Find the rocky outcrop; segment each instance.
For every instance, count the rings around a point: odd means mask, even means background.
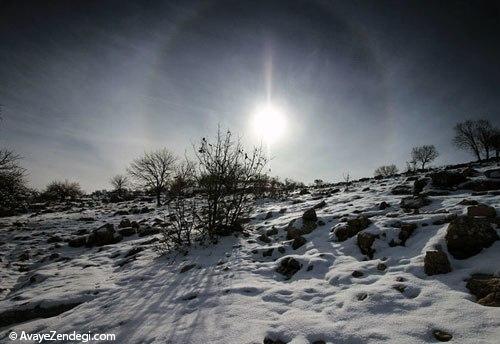
[[[464,183],[461,187],[461,188],[478,192],[500,190],[500,180],[492,179],[487,179],[485,180],[474,180]]]
[[[467,178],[462,173],[447,171],[439,171],[441,172],[432,173],[430,176],[432,182],[432,186],[440,188],[451,188],[463,183],[467,181]]]
[[[484,174],[487,178],[500,179],[500,168],[496,168],[494,169],[490,169],[484,172]]]
[[[396,195],[411,195],[413,192],[412,188],[410,186],[404,185],[398,185],[391,190],[391,194]]]
[[[451,271],[451,266],[447,256],[445,252],[435,250],[437,251],[427,251],[425,255],[424,262],[424,269],[426,274],[430,276],[440,274],[445,274]]]
[[[447,232],[445,237],[449,253],[456,259],[466,259],[479,253],[484,248],[490,247],[499,238],[496,232],[492,227],[488,220],[485,219],[463,216],[457,218],[450,222],[448,226]]]
[[[340,242],[344,241],[354,236],[364,229],[371,225],[371,221],[365,216],[360,216],[357,218],[348,220],[347,223],[335,229],[335,234],[337,238]]]
[[[495,277],[491,275],[483,275],[477,274],[472,276],[467,282],[466,286],[469,290],[476,298],[478,303],[485,306],[500,307],[500,277]]]

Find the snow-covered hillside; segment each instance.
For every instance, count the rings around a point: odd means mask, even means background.
[[[470,179],[453,181],[453,175],[435,176],[435,186],[423,175],[357,182],[346,191],[334,187],[309,189],[309,193],[295,194],[284,200],[259,200],[242,234],[223,238],[214,246],[193,248],[188,255],[159,256],[153,248],[158,237],[153,228],[162,225],[166,210],[149,204],[136,204],[137,208],[150,207],[132,214],[128,210],[135,204],[104,205],[82,211],[70,210],[33,216],[27,215],[2,219],[0,233],[1,262],[0,269],[0,342],[9,342],[8,335],[11,331],[37,333],[56,330],[60,333],[80,332],[115,333],[118,343],[227,343],[427,343],[450,340],[455,343],[500,343],[500,310],[499,306],[500,242],[495,235],[499,232],[500,197],[499,191],[472,191],[494,189],[499,175],[491,174],[488,180],[482,173],[494,166],[486,166],[452,172]],[[105,224],[113,224],[116,231],[123,219],[137,222],[139,229],[133,228],[125,221],[120,230],[125,237],[119,242],[98,247],[70,247],[67,242],[73,238],[72,246],[79,246],[77,238]],[[449,252],[450,241],[459,239],[452,233],[447,236],[451,222],[460,227],[461,216],[468,214],[465,226],[476,226],[488,237],[478,253],[469,247],[454,248],[454,255]],[[480,304],[466,286],[469,278],[480,273],[493,289]],[[424,262],[427,251],[432,251],[425,266]],[[464,259],[456,259],[460,254],[471,255]],[[478,245],[469,241],[462,245]]]

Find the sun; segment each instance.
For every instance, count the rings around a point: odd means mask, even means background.
[[[256,134],[262,141],[268,145],[274,143],[284,135],[286,128],[286,117],[282,109],[271,103],[265,103],[258,106],[253,115],[253,128]]]

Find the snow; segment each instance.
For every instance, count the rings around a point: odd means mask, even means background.
[[[473,195],[467,190],[452,191],[449,195],[429,197],[433,203],[420,209],[420,214],[404,213],[398,205],[403,196],[391,195],[390,190],[397,185],[404,184],[406,177],[357,183],[349,190],[327,196],[318,194],[321,190],[311,190],[312,194],[296,195],[284,200],[258,200],[252,215],[253,219],[247,226],[250,237],[226,237],[214,246],[193,248],[187,256],[176,254],[159,257],[148,237],[129,236],[117,244],[91,248],[71,248],[63,241],[57,249],[46,241],[53,234],[67,239],[82,229],[92,230],[105,223],[119,224],[122,218],[151,223],[156,217],[163,218],[167,210],[161,207],[148,214],[114,216],[116,205],[102,205],[81,212],[76,209],[64,212],[7,218],[0,220],[1,262],[0,268],[1,288],[0,311],[73,304],[79,305],[51,318],[34,319],[0,328],[0,341],[4,340],[10,331],[40,332],[54,330],[60,333],[80,332],[115,333],[119,343],[262,343],[266,337],[296,344],[322,340],[328,343],[435,343],[432,330],[439,329],[452,334],[455,343],[498,343],[500,336],[500,308],[479,305],[465,287],[465,279],[476,273],[500,274],[500,240],[470,259],[456,260],[449,256],[453,271],[443,275],[426,276],[423,267],[424,253],[440,245],[446,253],[445,235],[448,224],[432,225],[453,213],[464,214],[467,207],[457,204],[465,198],[495,207],[500,215],[500,197],[492,193]],[[345,217],[353,218],[359,214],[369,216],[372,224],[364,231],[380,235],[373,245],[376,251],[371,261],[361,253],[354,237],[338,243],[331,231]],[[302,213],[323,200],[327,205],[315,211],[324,224],[305,236],[307,243],[295,251],[286,239],[285,227],[296,218],[295,226],[300,226]],[[289,280],[275,271],[283,256],[299,260],[302,268]],[[417,223],[417,228],[404,246],[389,247],[388,243],[399,235],[398,223]],[[279,229],[269,245],[260,241],[256,237],[274,227]],[[124,257],[131,249],[140,246],[145,248],[131,259]],[[24,263],[17,258],[26,250],[30,257]],[[382,200],[391,205],[385,211],[377,208]],[[182,273],[181,268],[187,264],[195,264],[194,268]],[[77,221],[82,217],[94,217],[96,222]],[[11,226],[13,222],[27,223],[20,228]],[[269,248],[275,248],[270,256],[262,256]],[[376,268],[381,262],[388,267],[383,271]],[[359,278],[352,275],[354,270],[364,273]],[[265,215],[271,211],[273,216],[265,221]],[[130,208],[133,204],[122,204],[120,208]],[[57,251],[59,258],[48,258]],[[278,252],[279,247],[285,248],[285,253]]]

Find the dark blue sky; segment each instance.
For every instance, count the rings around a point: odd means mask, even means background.
[[[14,149],[24,156],[33,186],[40,187],[55,178],[77,179],[88,190],[105,187],[110,176],[123,171],[131,159],[148,149],[166,146],[181,155],[197,138],[214,134],[218,123],[243,135],[248,144],[257,142],[249,126],[252,109],[266,99],[266,68],[272,64],[271,98],[286,110],[288,125],[286,134],[271,147],[272,173],[309,182],[316,178],[336,181],[346,170],[356,177],[371,175],[380,164],[395,163],[402,169],[413,145],[435,144],[441,154],[436,164],[468,160],[469,156],[451,146],[453,123],[469,118],[488,118],[498,126],[500,103],[500,11],[498,2],[350,1],[207,1],[199,2],[115,1],[0,1],[0,102],[3,106],[3,122],[0,131],[0,144]]]

